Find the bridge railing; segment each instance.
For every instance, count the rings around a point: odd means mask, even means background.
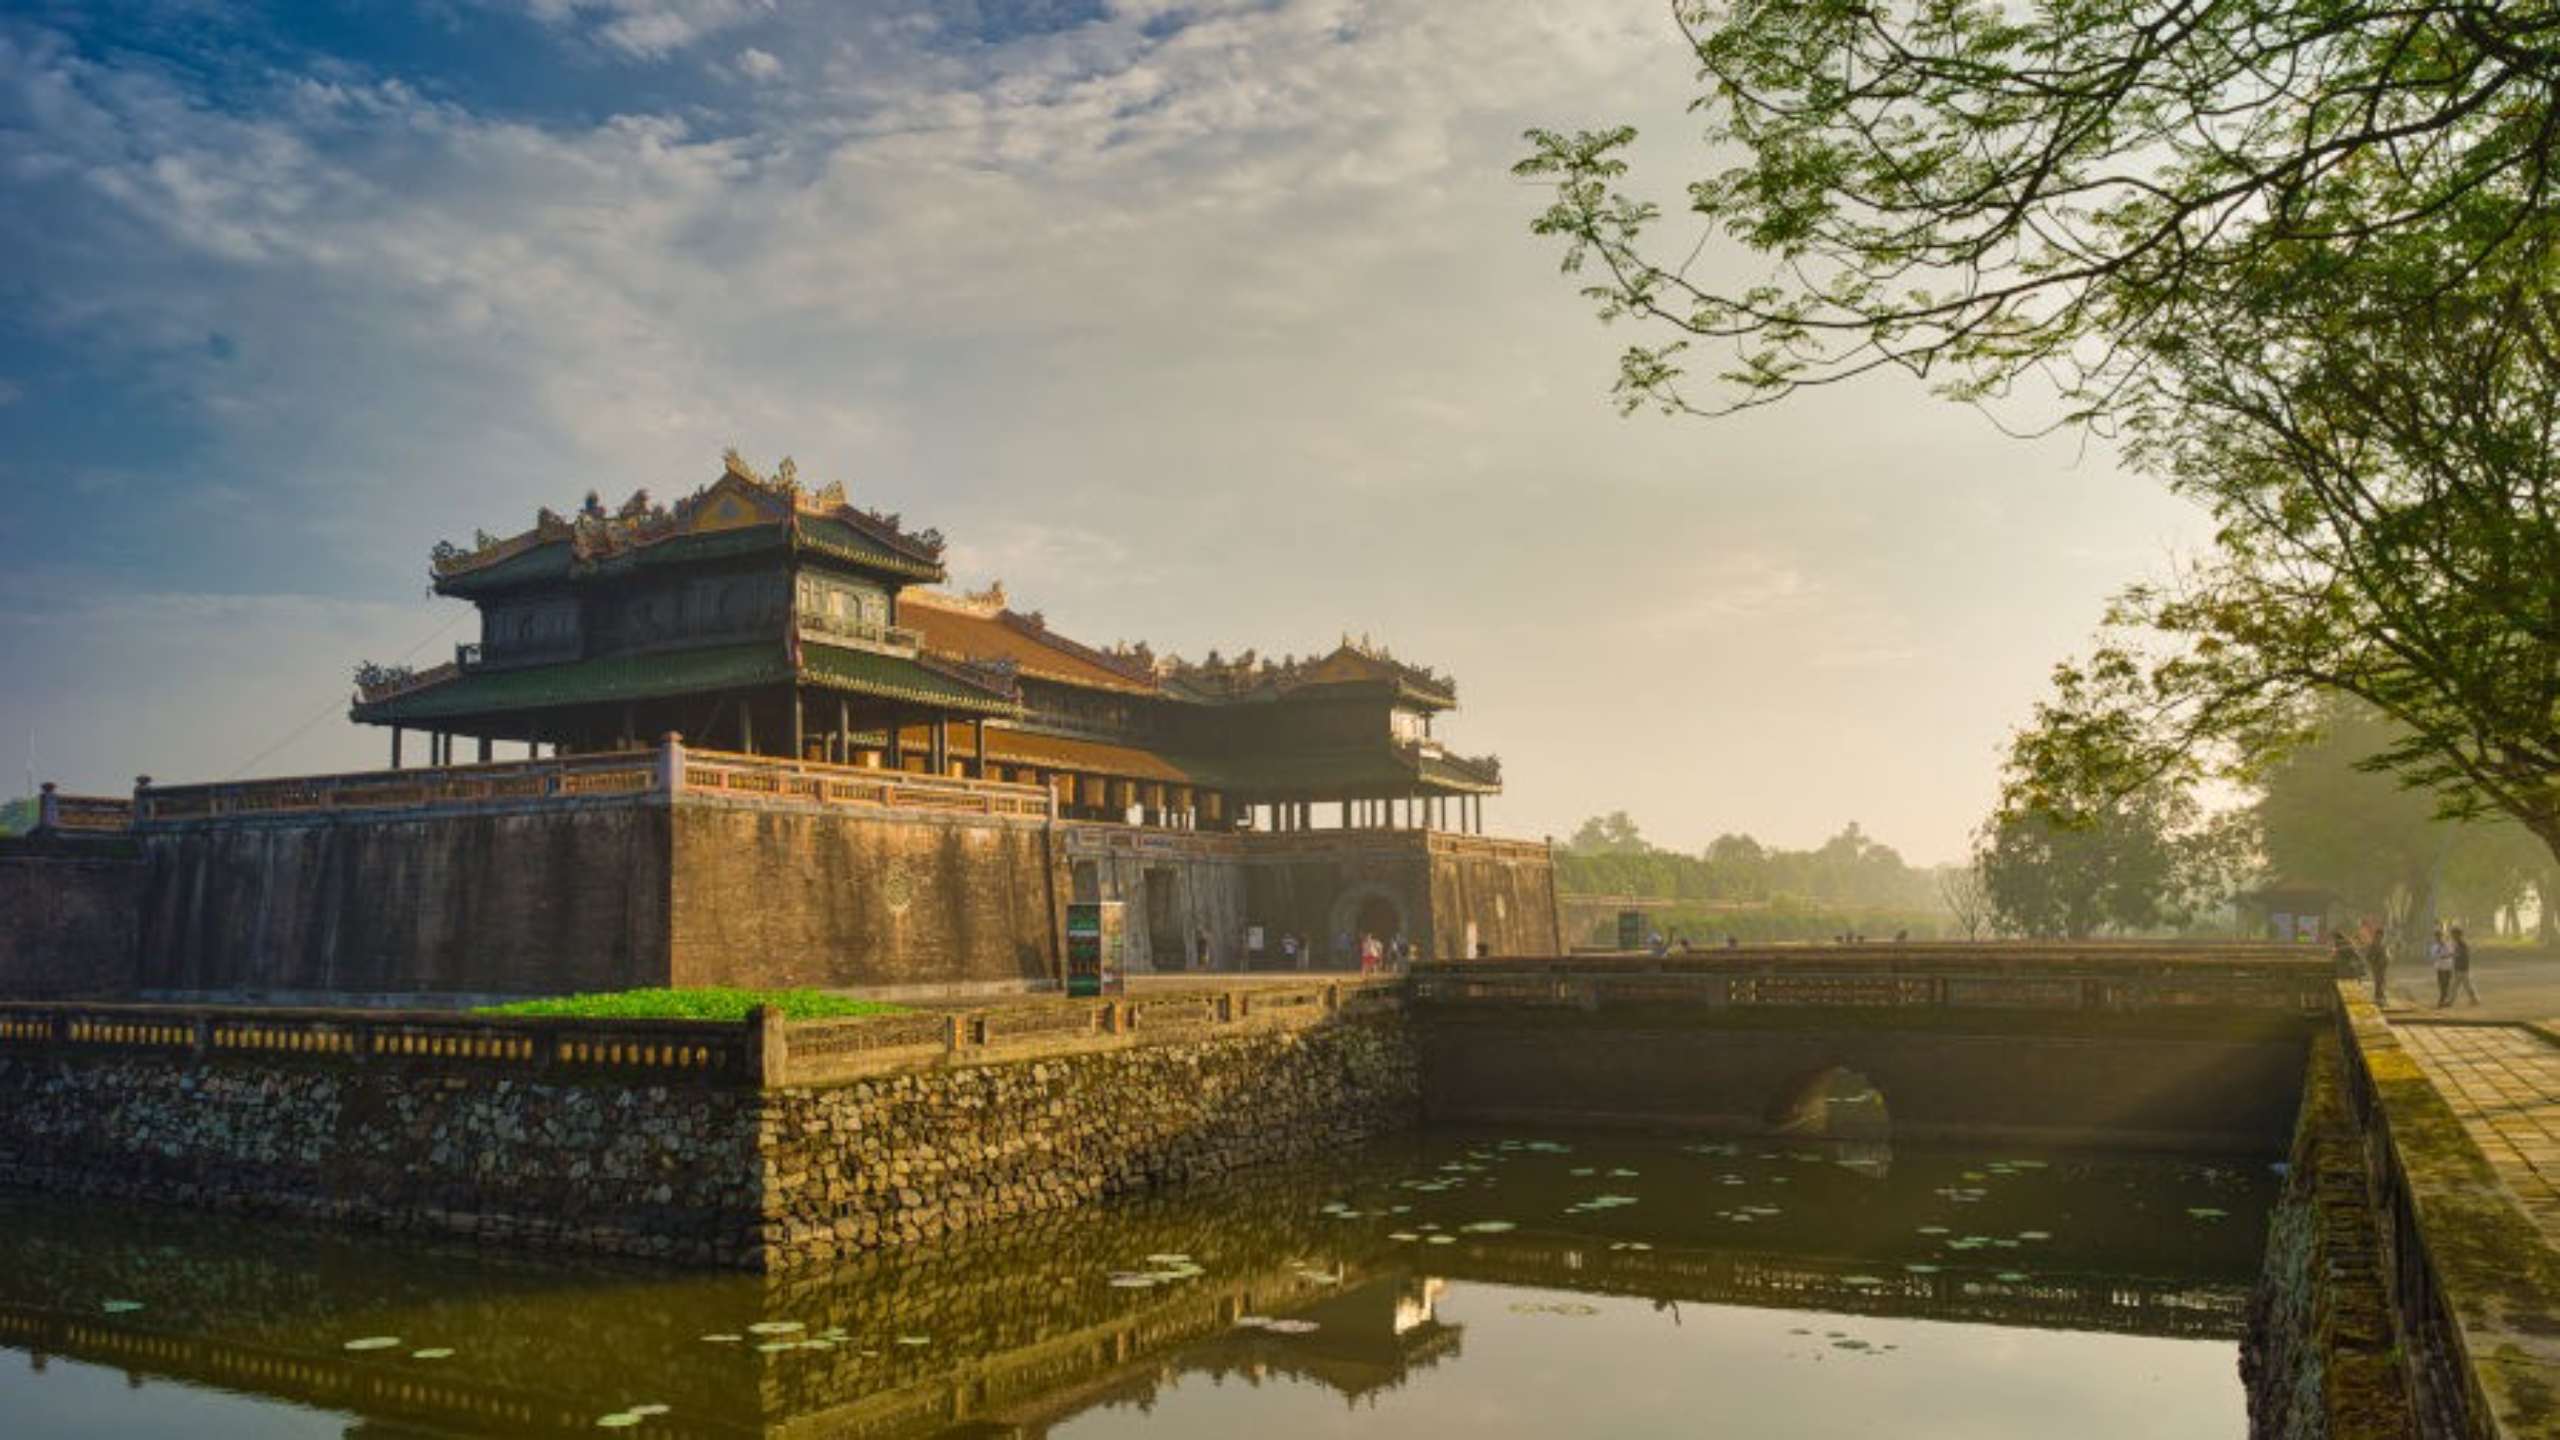
[[[1645,955],[1427,962],[1412,970],[1413,999],[1418,1005],[1614,1009],[1671,1005],[1723,1008],[1999,1009],[2108,1012],[2186,1008],[2232,1008],[2320,1014],[2334,1005],[2334,973],[2327,956],[2278,946],[2190,947],[2133,946],[1999,947],[1894,944],[1712,952],[1654,957]]]
[[[639,1077],[747,1084],[757,1080],[755,1029],[738,1023],[671,1020],[614,1020],[284,1007],[0,1002],[0,1056],[36,1053],[98,1057],[134,1056],[186,1061],[253,1059],[329,1065],[405,1063],[438,1070],[519,1074],[526,1078]]]

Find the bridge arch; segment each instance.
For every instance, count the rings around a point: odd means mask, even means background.
[[[1846,1060],[1834,1058],[1789,1075],[1773,1093],[1763,1115],[1764,1124],[1777,1133],[1799,1138],[1887,1142],[1893,1132],[1888,1098],[1877,1078]]]

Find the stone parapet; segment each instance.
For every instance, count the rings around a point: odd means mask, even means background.
[[[844,1256],[1337,1147],[1419,1120],[1416,1052],[1388,989],[1321,985],[1279,990],[1034,1003],[980,1011],[785,1025],[770,1010],[739,1024],[106,1005],[0,1005],[0,1183],[524,1245],[763,1269]]]
[[[2348,1105],[2364,1138],[2368,1186],[2381,1244],[2381,1265],[2399,1335],[2398,1358],[2425,1435],[2491,1437],[2560,1437],[2560,1257],[2560,1249],[2501,1183],[2490,1160],[2359,983],[2340,983],[2337,1016]]]

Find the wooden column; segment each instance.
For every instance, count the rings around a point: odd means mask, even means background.
[[[849,697],[839,695],[836,734],[836,763],[852,764],[849,710]]]
[[[986,719],[982,716],[973,722],[974,754],[974,775],[982,781],[988,778],[988,747]]]
[[[494,739],[486,734],[477,737],[477,762],[483,764],[491,763],[494,756]]]
[[[903,750],[903,712],[893,707],[888,714],[886,743],[883,763],[889,769],[898,770],[903,768],[904,755]]]
[[[796,682],[788,687],[789,719],[788,731],[789,743],[789,758],[796,762],[805,761],[805,727],[801,689]]]
[[[948,772],[948,718],[938,713],[932,721],[929,733],[929,768],[932,774],[938,777],[946,776]]]
[[[395,770],[401,768],[403,763],[403,746],[404,728],[396,725],[391,727],[390,748],[390,767]]]
[[[753,755],[755,750],[751,703],[743,699],[740,705],[740,749],[743,754]]]

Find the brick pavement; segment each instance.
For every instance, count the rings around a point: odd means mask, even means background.
[[[2458,1116],[2505,1186],[2548,1236],[2560,1238],[2560,1047],[2539,1030],[2522,1025],[2427,1023],[2402,1014],[2392,1016],[2394,1033]]]

